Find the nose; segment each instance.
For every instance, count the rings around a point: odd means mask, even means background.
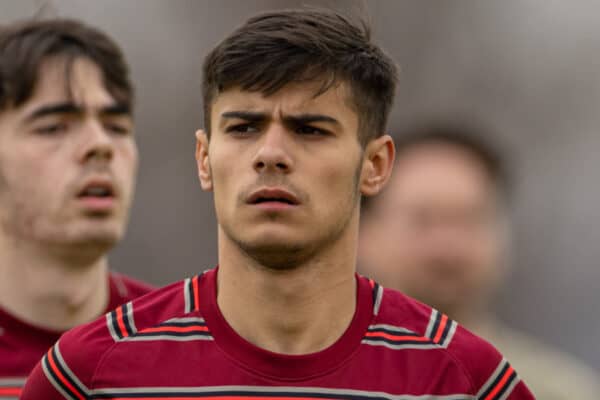
[[[82,163],[85,163],[94,161],[108,162],[113,158],[114,148],[110,133],[105,130],[101,123],[93,121],[86,124],[82,133],[82,141],[79,158]]]
[[[289,173],[293,165],[293,161],[289,151],[289,138],[287,133],[283,127],[277,126],[272,126],[265,131],[260,139],[258,148],[253,161],[254,168],[258,173],[273,172]]]

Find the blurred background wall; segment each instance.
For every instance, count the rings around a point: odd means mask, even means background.
[[[202,123],[200,87],[201,57],[223,36],[256,11],[309,4],[369,14],[376,38],[400,64],[403,71],[390,127],[392,131],[425,116],[457,114],[480,121],[494,129],[514,161],[513,169],[516,175],[514,268],[508,285],[499,298],[498,309],[505,320],[579,356],[593,366],[600,368],[600,213],[600,180],[593,175],[600,173],[600,1],[514,0],[483,2],[476,0],[455,0],[451,2],[383,0],[373,1],[209,0],[56,0],[51,2],[19,0],[0,0],[0,23],[33,15],[46,2],[47,14],[80,18],[108,31],[122,45],[131,64],[138,95],[136,116],[138,142],[142,159],[134,208],[127,238],[112,254],[113,268],[162,285],[213,266],[216,262],[216,225],[210,194],[202,193],[197,182],[194,157],[194,132]]]

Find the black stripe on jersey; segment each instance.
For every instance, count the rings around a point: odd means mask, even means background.
[[[436,311],[435,314],[435,321],[432,328],[429,338],[433,340],[438,330],[440,323],[441,323],[442,313]]]
[[[515,382],[517,378],[517,374],[514,368],[512,372],[503,386],[501,390],[499,390],[497,394],[493,398],[492,400],[499,400],[503,399],[503,395],[511,388],[513,383]]]
[[[57,384],[64,392],[66,394],[72,397],[72,399],[77,400],[81,398],[86,398],[86,393],[72,378],[67,372],[57,356],[56,345],[51,348],[52,357],[57,368],[62,375],[75,390],[74,391],[66,385],[57,372],[52,366],[47,353],[42,360],[46,369],[51,376],[55,384]]]
[[[394,327],[389,327],[379,325],[371,326],[367,329],[367,333],[384,333],[393,336],[398,337],[398,339],[392,339],[374,336],[365,335],[362,340],[382,341],[393,344],[400,343],[408,343],[406,342],[425,344],[434,344],[434,342],[430,339],[426,341],[415,341],[414,338],[417,337],[421,338],[425,338],[425,337],[405,328],[397,327],[395,330]],[[404,337],[410,338],[412,339],[403,339]]]
[[[171,327],[181,327],[198,326],[207,327],[206,322],[198,320],[182,321],[170,321],[168,320],[156,325],[156,327],[164,327],[162,326]]]
[[[507,371],[510,367],[509,363],[505,361],[505,363],[501,370],[497,375],[495,379],[491,382],[485,391],[479,395],[478,399],[486,399],[489,394],[494,390]],[[509,387],[508,381],[504,386],[504,388],[495,395],[492,400],[500,399],[500,392],[504,393],[503,392]],[[511,382],[516,378],[516,374],[514,370],[509,379]]]
[[[48,379],[55,387],[57,386],[62,390],[62,394],[70,400],[77,400],[76,396],[58,377],[56,373],[53,368],[52,368],[48,359],[48,355],[45,355],[42,359],[42,365],[44,370],[49,374]]]
[[[450,330],[454,323],[454,321],[449,318],[447,318],[445,327],[439,340],[437,343],[443,346],[448,336],[448,334]]]
[[[195,298],[194,288],[193,284],[194,280],[198,277],[193,277],[188,281],[187,286],[187,292],[189,297],[190,305],[190,311],[196,310],[197,306]]]
[[[377,299],[380,286],[378,283],[373,281],[372,296],[372,303],[375,308],[376,302],[377,304]]]
[[[136,333],[127,339],[132,340],[138,340],[141,338],[150,338],[154,337],[158,338],[177,337],[177,338],[192,337],[196,338],[201,337],[213,339],[210,331],[208,331],[207,326],[204,320],[199,318],[182,318],[180,319],[168,320],[155,326],[144,329]],[[204,330],[182,331],[177,328],[190,328],[188,327],[207,328]]]
[[[430,346],[435,346],[433,342],[429,341],[425,342],[421,340],[412,339],[396,340],[380,337],[365,337],[362,339],[368,343],[378,342],[393,345],[407,345]]]
[[[124,336],[122,332],[118,323],[117,314],[116,310],[114,310],[109,313],[110,317],[110,322],[113,328],[114,333],[117,335],[118,339],[123,339]]]
[[[120,306],[122,315],[123,322],[125,326],[127,332],[127,336],[130,336],[134,334],[134,330],[131,326],[129,319],[127,303]]]
[[[212,334],[209,332],[196,331],[192,332],[183,332],[163,330],[158,332],[138,332],[132,340],[143,337],[162,337],[166,336],[175,337],[186,337],[195,336],[193,337],[201,336],[209,338],[212,338]]]
[[[405,328],[379,324],[380,325],[372,325],[368,327],[367,332],[382,332],[387,333],[393,335],[400,335],[404,334],[409,335],[419,335],[415,332]]]

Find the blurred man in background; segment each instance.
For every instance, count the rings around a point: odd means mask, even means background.
[[[421,125],[399,136],[396,142],[397,156],[394,172],[386,190],[363,205],[359,250],[359,263],[362,272],[386,286],[398,289],[438,309],[496,345],[512,363],[540,400],[597,398],[600,390],[594,379],[594,373],[567,356],[544,345],[534,338],[505,326],[491,314],[490,306],[494,293],[502,283],[507,272],[510,245],[509,182],[505,164],[496,150],[481,137],[487,132],[474,131],[466,125],[441,122]]]
[[[149,286],[108,270],[107,253],[123,236],[133,193],[138,159],[132,120],[133,92],[126,63],[117,45],[102,32],[75,21],[57,19],[41,21],[26,21],[0,27],[0,399],[18,397],[25,378],[47,350],[65,330],[90,320],[150,290]]]

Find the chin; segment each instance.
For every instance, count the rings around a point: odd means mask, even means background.
[[[98,227],[81,229],[69,234],[66,242],[71,242],[69,243],[85,246],[96,246],[108,248],[112,247],[121,240],[124,234],[124,230],[120,227],[110,226],[106,226],[102,227]]]
[[[283,241],[278,243],[273,241],[265,241],[260,243],[238,242],[239,247],[251,258],[266,268],[274,270],[291,270],[296,268],[312,257],[314,250],[308,244],[292,243],[289,241]]]

